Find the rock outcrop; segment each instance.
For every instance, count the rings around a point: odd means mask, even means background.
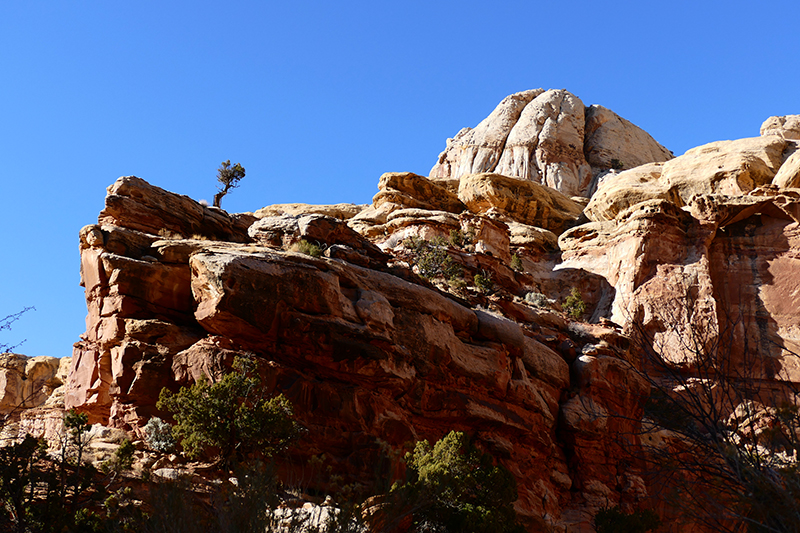
[[[158,394],[205,378],[217,380],[238,354],[258,358],[268,392],[287,395],[307,433],[284,467],[299,470],[312,456],[327,455],[333,472],[366,484],[388,448],[399,454],[408,441],[439,438],[452,429],[467,431],[518,479],[517,508],[531,531],[589,531],[596,509],[618,504],[629,510],[646,501],[653,488],[634,453],[650,384],[640,342],[650,342],[673,367],[690,373],[697,353],[686,349],[688,338],[723,344],[734,369],[749,363],[744,354],[758,353],[757,378],[769,383],[800,382],[800,198],[796,116],[771,118],[758,138],[710,143],[676,158],[643,131],[600,105],[587,107],[569,92],[534,90],[508,96],[476,129],[464,129],[450,141],[428,178],[410,173],[384,173],[371,206],[310,206],[303,204],[270,206],[248,214],[228,214],[128,176],[111,185],[99,222],[80,231],[81,273],[88,309],[87,330],[74,348],[63,401],[89,414],[91,421],[136,433],[155,414]],[[576,320],[561,307],[576,288],[587,308]]]
[[[597,438],[613,447],[611,439],[581,425],[595,414],[581,409],[583,399],[602,409],[609,402],[632,413],[642,408],[644,388],[623,399],[609,397],[613,385],[601,385],[589,378],[576,388],[569,374],[577,349],[566,334],[542,325],[551,314],[513,301],[536,281],[507,267],[513,238],[519,251],[531,248],[530,257],[553,247],[556,235],[528,223],[561,230],[565,220],[550,224],[563,209],[575,220],[581,210],[554,190],[544,195],[549,213],[537,217],[506,210],[505,218],[520,216],[510,239],[508,226],[451,193],[439,198],[429,195],[427,207],[448,208],[439,212],[421,209],[411,194],[393,196],[394,212],[404,215],[385,222],[380,249],[337,219],[320,215],[280,215],[253,220],[248,232],[237,231],[236,218],[214,210],[213,217],[179,219],[173,207],[184,199],[133,178],[122,178],[109,189],[109,204],[116,205],[121,190],[134,213],[150,213],[150,228],[106,207],[98,224],[81,230],[82,276],[89,312],[84,340],[76,344],[66,395],[66,405],[90,413],[91,421],[136,431],[153,415],[159,390],[187,384],[203,375],[213,380],[236,354],[249,353],[269,362],[266,379],[272,389],[288,396],[309,433],[296,461],[335,449],[333,468],[358,479],[368,477],[384,442],[396,448],[416,439],[436,439],[453,428],[476,434],[483,445],[504,462],[520,480],[518,510],[532,520],[561,516],[567,507],[581,508],[591,496],[579,487],[591,485],[617,494],[614,479],[597,464],[607,460],[596,455]],[[496,294],[490,298],[471,286],[454,296],[417,277],[391,254],[390,242],[404,250],[393,234],[426,228],[446,234],[462,225],[474,232],[470,251],[451,247],[449,251],[468,271],[492,272]],[[437,186],[422,176],[389,176],[381,182],[423,197]],[[309,234],[326,246],[325,256],[317,258],[291,251],[294,241]],[[597,358],[617,358],[621,373],[633,375],[621,343]],[[229,227],[230,240],[184,239],[178,235],[219,233]],[[599,343],[614,331],[601,329],[583,337]],[[565,428],[558,424],[566,407],[572,421]],[[172,240],[157,236],[159,226],[168,226]],[[503,307],[519,319],[514,322],[500,315]],[[478,310],[480,300],[495,311]],[[544,187],[520,180],[521,187]],[[502,294],[503,304],[490,303]],[[336,254],[337,247],[353,254]],[[164,225],[155,220],[163,212]]]
[[[447,142],[447,146],[430,172],[430,178],[438,180],[456,179],[469,174],[494,173],[539,183],[555,189],[568,196],[590,196],[594,189],[593,178],[610,169],[632,168],[645,163],[666,161],[672,158],[672,154],[641,129],[602,106],[586,107],[578,97],[564,90],[547,90],[538,89],[514,94],[505,98],[489,116],[473,129],[465,128]]]

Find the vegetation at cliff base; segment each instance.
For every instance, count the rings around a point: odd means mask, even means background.
[[[406,509],[412,517],[413,531],[480,533],[525,532],[524,528],[518,523],[513,503],[517,498],[516,480],[508,470],[494,463],[490,455],[477,449],[465,433],[452,431],[432,446],[426,440],[417,442],[414,450],[406,455],[409,478],[405,483],[395,485],[391,491],[396,511]]]
[[[195,458],[208,451],[225,462],[238,462],[252,456],[269,457],[283,449],[301,435],[301,428],[292,418],[292,406],[282,394],[267,400],[253,359],[238,357],[233,362],[233,370],[213,384],[202,378],[191,387],[183,387],[176,394],[163,388],[157,403],[157,408],[173,413],[176,423],[171,431],[188,457]]]

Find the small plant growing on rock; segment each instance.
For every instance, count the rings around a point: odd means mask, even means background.
[[[322,256],[323,252],[322,247],[317,244],[312,243],[304,239],[303,238],[291,247],[291,250],[313,257],[318,258]]]
[[[614,158],[612,158],[610,162],[611,166],[612,169],[617,170],[622,170],[624,167],[624,163],[618,159]]]
[[[474,231],[471,229],[464,231],[460,229],[454,229],[450,231],[449,242],[453,247],[463,249],[473,244],[475,236]]]
[[[446,249],[447,242],[441,237],[434,238],[429,241],[416,237],[412,237],[403,241],[403,245],[411,252],[411,261],[412,265],[417,267],[419,275],[427,279],[442,277],[448,280],[461,277],[463,272],[461,266],[454,262],[452,258],[448,253]]]
[[[165,228],[161,228],[158,233],[159,236],[166,240],[179,240],[185,238],[181,234]]]
[[[225,160],[220,166],[217,172],[217,178],[220,184],[219,192],[214,195],[213,203],[214,207],[220,207],[222,198],[232,189],[238,187],[240,181],[245,175],[245,169],[238,163],[231,165],[230,160]]]
[[[494,287],[494,283],[490,272],[483,270],[475,274],[473,279],[474,285],[479,292],[484,293],[488,293],[492,291]]]
[[[513,254],[511,258],[510,264],[510,268],[515,271],[520,272],[524,271],[523,270],[523,265],[521,259],[517,254]]]
[[[172,426],[167,423],[159,417],[152,417],[144,427],[145,439],[149,447],[155,451],[162,453],[170,453],[174,448],[176,443],[172,433]]]
[[[532,291],[527,293],[524,297],[524,301],[528,304],[534,307],[541,308],[548,308],[553,302],[547,298],[544,294],[536,291]]]
[[[566,299],[562,307],[565,312],[573,318],[577,320],[586,312],[586,305],[582,298],[580,291],[577,288],[573,287],[570,294]]]

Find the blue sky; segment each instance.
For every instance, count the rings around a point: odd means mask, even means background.
[[[241,185],[222,204],[229,212],[252,211],[272,203],[368,203],[383,171],[411,171],[427,175],[447,139],[466,126],[475,126],[507,94],[531,88],[567,88],[588,104],[602,104],[645,129],[676,154],[706,142],[757,135],[761,122],[769,116],[800,113],[800,67],[796,55],[800,3],[795,1],[547,2],[406,1],[402,2],[116,1],[6,0],[0,6],[0,111],[0,144],[3,202],[0,214],[2,236],[0,318],[29,305],[37,307],[0,336],[0,344],[28,340],[18,351],[31,355],[67,356],[84,329],[85,304],[79,282],[78,230],[96,221],[108,186],[120,175],[137,175],[158,186],[199,199],[211,199],[215,191],[215,170],[223,159],[240,162],[248,172]]]

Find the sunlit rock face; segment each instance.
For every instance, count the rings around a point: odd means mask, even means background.
[[[80,231],[81,273],[88,310],[86,332],[75,346],[63,402],[90,414],[91,420],[136,432],[155,414],[159,390],[219,378],[238,354],[259,359],[267,394],[285,393],[308,434],[285,461],[298,474],[311,456],[326,454],[334,471],[361,483],[402,469],[397,464],[384,468],[387,449],[400,454],[408,441],[438,439],[451,430],[464,430],[512,472],[519,484],[517,508],[532,531],[588,531],[596,509],[618,503],[631,510],[652,494],[633,452],[648,388],[640,341],[656,344],[670,364],[690,372],[696,354],[686,350],[685,338],[726,339],[725,352],[736,368],[746,350],[758,350],[760,377],[797,380],[800,313],[800,190],[793,189],[797,174],[792,119],[778,117],[762,137],[708,144],[675,159],[646,133],[601,106],[588,107],[567,91],[533,91],[511,95],[480,125],[453,138],[429,177],[408,173],[384,173],[371,206],[281,204],[242,214],[230,214],[127,176],[112,184],[98,222]],[[564,312],[563,304],[576,288],[587,307],[577,319]]]
[[[473,129],[465,128],[450,140],[429,175],[436,180],[456,179],[469,174],[493,173],[543,184],[568,196],[589,197],[596,187],[596,178],[610,170],[629,169],[646,163],[668,161],[673,155],[641,129],[604,107],[597,105],[586,107],[578,97],[565,90],[546,90],[538,89],[514,94],[505,98],[489,116]]]

